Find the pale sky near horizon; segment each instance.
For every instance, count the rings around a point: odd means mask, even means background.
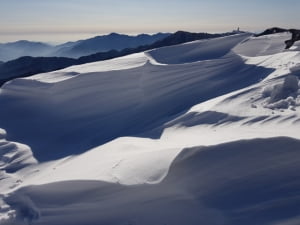
[[[145,1],[141,0],[0,0],[0,42],[7,42],[25,39],[29,40],[55,42],[61,42],[71,40],[75,40],[113,32],[132,34],[142,33],[173,32],[179,30],[183,30],[197,32],[220,32],[229,31],[238,27],[244,30],[253,31],[260,31],[270,27],[276,26],[290,28],[300,28],[300,0],[250,0],[246,1],[240,0],[152,0]]]

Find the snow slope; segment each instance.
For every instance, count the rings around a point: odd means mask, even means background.
[[[0,205],[0,224],[129,224],[142,225],[163,224],[174,225],[187,224],[238,225],[242,224],[295,225],[300,223],[299,174],[300,160],[299,99],[300,53],[298,44],[291,50],[284,50],[284,40],[288,39],[287,34],[277,34],[255,38],[245,33],[228,37],[194,42],[176,46],[162,48],[111,60],[72,67],[59,71],[14,80],[4,85],[0,93],[0,118],[0,126],[6,130],[8,139],[29,145],[22,150],[29,160],[26,165],[9,172],[5,167],[0,170],[8,177],[0,180],[0,190],[2,194]]]
[[[241,57],[232,52],[214,60],[192,61],[188,64],[164,65],[157,63],[151,63],[155,58],[146,59],[153,53],[148,51],[147,54],[142,53],[105,62],[93,63],[90,68],[86,66],[77,66],[45,75],[39,75],[24,79],[17,79],[3,86],[0,103],[7,106],[0,111],[0,126],[7,130],[12,139],[29,145],[39,161],[46,161],[50,159],[56,159],[73,154],[78,154],[121,136],[128,136],[159,137],[162,130],[149,131],[158,127],[177,114],[200,102],[250,85],[266,77],[273,70],[253,65],[246,65]],[[249,35],[237,35],[239,36],[217,39],[226,43],[226,39],[234,39],[237,44]],[[202,50],[202,41],[194,42],[195,49],[199,46],[200,55]],[[212,45],[211,50],[215,51],[216,46]],[[94,72],[98,64],[99,72]],[[54,80],[49,79],[53,74]]]

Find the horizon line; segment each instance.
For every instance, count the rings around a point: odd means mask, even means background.
[[[177,29],[179,30],[164,31],[160,31],[138,32],[115,31],[100,32],[94,31],[86,32],[66,31],[50,32],[52,31],[44,32],[0,32],[1,37],[0,38],[0,44],[12,43],[20,41],[38,42],[56,44],[70,42],[83,40],[93,38],[99,36],[104,36],[109,35],[114,33],[122,35],[135,36],[144,34],[148,35],[152,35],[160,33],[168,33],[172,34],[181,31],[195,33],[209,33],[213,34],[231,32],[237,29],[226,30],[228,31],[221,30],[219,31],[197,31],[189,29]],[[57,36],[56,40],[48,40],[52,38],[45,39],[46,35]],[[240,29],[246,32],[257,33],[263,30],[257,31],[251,31]],[[75,38],[67,38],[69,35]],[[2,38],[7,36],[10,38]],[[18,36],[22,36],[19,39]]]

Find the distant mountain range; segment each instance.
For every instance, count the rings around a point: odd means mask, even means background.
[[[35,56],[41,56],[48,55],[52,52],[53,46],[43,43],[39,42],[34,42],[23,40],[20,41],[2,44],[0,44],[0,61],[6,61],[18,58],[22,56],[28,56],[26,55]]]
[[[126,48],[134,48],[143,45],[148,45],[165,38],[171,34],[167,33],[159,33],[152,35],[145,34],[141,34],[136,36],[130,36],[122,34],[112,33],[108,35],[99,36],[85,40],[78,41],[73,43],[68,43],[61,45],[55,47],[59,49],[57,51],[51,54],[55,54],[57,56],[62,56],[66,57],[77,58],[82,56],[89,55],[99,52],[104,52],[112,50],[116,50],[119,51]]]
[[[168,35],[163,39],[149,45],[142,45],[138,47],[134,48],[127,48],[119,51],[115,50],[112,50],[104,52],[100,52],[86,56],[81,57],[77,59],[62,57],[28,57],[30,56],[23,57],[1,64],[0,65],[0,85],[1,85],[11,79],[20,77],[24,77],[40,73],[53,71],[65,68],[72,65],[76,65],[115,58],[135,53],[146,51],[151,49],[174,45],[202,39],[214,38],[227,36],[235,34],[235,32],[225,33],[220,34],[198,33],[192,33],[183,31],[179,31],[175,33]],[[156,37],[163,36],[167,34],[157,34]],[[64,45],[72,46],[76,46],[71,43]],[[118,36],[115,34],[111,34],[111,36]],[[139,35],[140,37],[145,36],[143,35]]]
[[[80,40],[75,42],[68,42],[60,45],[54,46],[40,42],[20,41],[9,43],[4,44],[0,44],[0,61],[7,61],[15,59],[23,56],[42,57],[65,57],[76,58],[87,55],[93,54],[98,52],[102,52],[112,50],[121,50],[127,48],[134,48],[142,45],[146,45],[151,44],[166,37],[170,35],[169,33],[159,33],[152,35],[142,34],[135,36],[124,35],[124,34],[111,33],[110,35],[99,36],[84,40]]]

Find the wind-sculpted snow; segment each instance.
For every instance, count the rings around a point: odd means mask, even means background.
[[[266,102],[265,107],[272,109],[286,109],[291,108],[289,109],[295,110],[295,107],[300,106],[300,94],[299,81],[298,77],[293,75],[290,75],[285,78],[283,83],[281,84],[277,84],[273,86],[266,87],[263,92],[263,95],[267,98]]]
[[[7,139],[27,144],[39,162],[3,173],[0,183],[0,224],[86,225],[103,224],[119,225],[127,224],[142,225],[165,224],[170,225],[193,224],[226,225],[282,225],[299,224],[299,191],[300,107],[297,103],[299,94],[299,67],[300,63],[299,44],[295,43],[292,49],[284,50],[285,33],[249,38],[246,34],[211,40],[194,42],[132,55],[112,60],[72,67],[62,70],[11,81],[4,86],[0,92],[0,111],[0,126],[7,131]],[[269,107],[280,102],[288,102],[287,107]],[[4,132],[0,131],[0,138],[4,139]],[[27,146],[27,156],[31,152]]]
[[[175,64],[188,63],[205,60],[211,60],[219,58],[225,55],[229,52],[240,42],[246,39],[246,38],[250,36],[248,33],[240,35],[234,35],[230,37],[215,38],[210,40],[206,40],[187,43],[182,45],[167,47],[162,48],[150,51],[147,53],[154,58],[160,63],[169,64]]]
[[[285,33],[283,34],[275,34],[266,36],[258,37],[252,37],[247,40],[246,40],[235,48],[234,51],[245,56],[253,57],[258,56],[266,56],[280,53],[285,51],[285,46],[284,39],[288,38],[291,36],[289,34]]]
[[[9,220],[10,215],[11,211],[10,207],[3,200],[3,195],[8,191],[16,188],[22,184],[22,180],[15,176],[14,173],[30,165],[38,164],[36,160],[33,156],[30,148],[23,144],[13,142],[6,140],[6,136],[7,136],[6,132],[2,129],[0,129],[0,224],[2,225],[2,222]],[[5,224],[14,224],[11,222],[5,222]]]
[[[196,225],[200,224],[223,225],[238,225],[269,224],[273,225],[292,219],[300,223],[298,215],[300,209],[298,191],[300,187],[299,179],[300,159],[300,141],[288,138],[275,138],[271,139],[257,139],[246,141],[240,141],[207,147],[197,147],[190,149],[184,149],[173,162],[168,176],[160,183],[152,185],[124,186],[119,184],[94,181],[68,181],[38,186],[31,186],[23,188],[7,196],[5,200],[15,211],[10,216],[38,225],[62,223],[66,225],[95,224],[129,224],[144,225],[161,224],[178,225],[185,224]]]
[[[192,64],[166,65],[153,64],[149,62],[154,59],[147,60],[145,56],[138,54],[134,56],[108,61],[106,67],[103,61],[98,63],[100,73],[96,71],[96,63],[91,64],[91,69],[69,68],[66,73],[57,71],[53,78],[54,82],[48,81],[51,74],[35,76],[25,79],[17,79],[5,85],[0,96],[0,103],[7,106],[0,110],[0,125],[12,134],[13,138],[30,146],[38,160],[45,161],[83,152],[89,149],[121,136],[140,136],[150,130],[160,126],[171,117],[185,110],[198,103],[251,85],[266,77],[273,70],[245,64],[241,57],[233,53],[229,53],[223,57],[213,60],[196,62]],[[199,48],[199,54],[202,53],[202,41],[192,43],[195,49]],[[233,39],[238,44],[244,35],[240,37],[227,37],[220,40]],[[162,131],[156,131],[150,135],[146,133],[146,137],[159,137]],[[137,65],[145,59],[144,66]],[[122,69],[117,62],[129,69]],[[67,76],[71,72],[76,72],[75,75]],[[132,63],[133,59],[137,59],[137,64]],[[226,40],[223,45],[229,45]],[[231,47],[233,41],[229,41]],[[215,51],[214,45],[211,51]],[[211,40],[214,44],[216,40]],[[88,68],[87,64],[83,68]]]
[[[37,161],[33,158],[31,150],[28,146],[18,143],[11,142],[6,140],[5,137],[6,137],[6,133],[4,130],[0,129],[0,157],[1,155],[0,162],[0,170],[1,174],[6,173],[4,172],[10,173],[14,172],[18,170],[31,164],[35,164],[36,162]]]

